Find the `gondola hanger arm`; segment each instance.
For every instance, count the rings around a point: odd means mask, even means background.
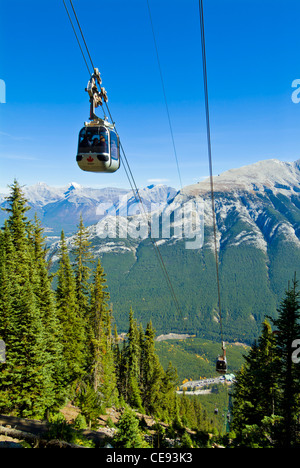
[[[98,68],[94,68],[94,72],[91,77],[87,85],[86,91],[88,92],[90,99],[91,106],[91,110],[90,119],[94,120],[96,117],[94,113],[95,108],[100,107],[98,106],[103,106],[103,100],[106,104],[108,102],[108,98],[107,93],[104,87],[101,87],[102,81],[100,73]],[[98,86],[101,88],[99,92]]]

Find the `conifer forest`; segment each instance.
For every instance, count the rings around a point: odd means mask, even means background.
[[[107,425],[114,428],[112,435],[102,440],[100,447],[107,443],[116,448],[153,448],[157,447],[190,448],[230,447],[265,448],[298,448],[300,443],[299,419],[300,403],[300,350],[300,294],[296,275],[290,282],[275,319],[266,316],[261,326],[261,335],[245,353],[243,364],[235,376],[234,384],[228,388],[230,407],[226,425],[217,425],[214,416],[208,413],[196,395],[180,394],[176,391],[179,385],[177,370],[172,362],[163,367],[158,356],[155,344],[155,330],[150,319],[145,328],[136,321],[134,310],[128,310],[128,331],[125,337],[119,336],[110,303],[109,288],[101,261],[91,254],[86,228],[80,218],[70,261],[70,249],[62,230],[61,234],[58,269],[55,274],[51,273],[43,230],[37,217],[30,221],[26,214],[29,208],[18,181],[13,181],[7,200],[7,218],[0,233],[0,338],[5,344],[5,359],[0,365],[0,420],[2,415],[31,420],[48,421],[48,437],[61,438],[66,442],[95,447],[95,442],[84,437],[83,430],[97,431],[100,416],[106,414],[107,408],[114,408],[121,415],[116,424],[108,418]],[[73,424],[67,423],[61,410],[69,404],[77,408],[78,414]],[[145,423],[147,417],[152,419],[151,431]]]

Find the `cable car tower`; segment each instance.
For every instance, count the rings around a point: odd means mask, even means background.
[[[78,166],[84,171],[100,173],[105,172],[111,173],[119,169],[120,165],[120,143],[118,135],[113,124],[109,123],[105,115],[103,120],[95,115],[95,109],[100,106],[103,106],[103,102],[107,103],[108,99],[106,89],[101,87],[102,81],[99,70],[94,67],[94,72],[91,77],[85,90],[88,92],[90,99],[90,122],[85,122],[85,126],[80,130],[79,134],[78,147],[76,159]]]

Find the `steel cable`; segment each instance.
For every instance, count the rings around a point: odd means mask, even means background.
[[[170,278],[166,268],[165,264],[158,246],[155,240],[150,236],[151,241],[153,245],[161,268],[166,279],[173,299],[178,313],[182,316],[181,309]],[[124,158],[127,168],[127,170],[124,164],[124,169],[130,185],[134,196],[137,202],[140,203],[146,217],[146,213],[143,202],[138,189],[131,169],[122,144],[120,140],[120,145]],[[71,0],[69,0],[75,17],[84,43],[91,63],[94,71],[94,66],[81,26],[73,4]],[[91,75],[90,70],[88,66],[86,58],[82,48],[72,20],[65,2],[65,0],[63,0],[64,5],[68,15],[69,20],[71,24],[77,41],[84,59],[87,68],[90,76]],[[110,111],[106,102],[106,106],[113,125],[117,133],[118,133]]]
[[[217,243],[217,228],[215,206],[214,189],[213,176],[212,155],[211,138],[210,119],[209,104],[208,85],[207,68],[206,51],[205,38],[204,17],[203,0],[199,0],[199,9],[200,21],[201,39],[202,57],[203,73],[204,87],[205,103],[206,123],[207,143],[208,147],[209,167],[210,177],[211,197],[212,207],[213,221],[214,243],[215,258],[218,301],[219,316],[220,322],[221,338],[223,344],[223,327],[222,323],[221,302],[220,283],[218,250]]]

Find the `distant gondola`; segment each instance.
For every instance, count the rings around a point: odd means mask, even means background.
[[[222,346],[222,348],[223,354],[218,356],[217,360],[216,361],[216,371],[221,374],[226,374],[227,372],[227,368],[226,351],[225,344],[223,341]]]
[[[225,374],[227,373],[227,362],[225,357],[223,356],[218,356],[216,363],[216,370],[218,373]]]

